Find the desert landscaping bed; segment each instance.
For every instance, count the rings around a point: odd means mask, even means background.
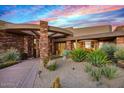
[[[46,88],[50,88],[54,79],[57,77],[61,78],[60,79],[61,87],[64,88],[96,88],[94,87],[99,88],[105,88],[112,87],[110,88],[116,87],[123,88],[124,86],[124,69],[117,67],[117,71],[118,75],[113,79],[110,80],[104,77],[103,77],[98,81],[93,80],[91,76],[86,72],[85,71],[85,64],[88,62],[82,62],[76,63],[78,62],[74,62],[70,59],[64,60],[61,58],[57,58],[59,59],[55,59],[55,60],[57,64],[57,69],[54,71],[49,71],[49,70],[44,68],[42,64],[41,63],[40,69],[41,73],[39,74],[37,74],[36,79],[34,85],[34,87]]]

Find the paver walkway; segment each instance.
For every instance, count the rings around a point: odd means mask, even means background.
[[[34,84],[35,78],[38,71],[38,66],[40,62],[39,59],[28,59],[30,60],[25,60],[24,62],[17,64],[13,66],[7,67],[9,68],[1,69],[0,72],[0,87],[5,88],[32,88]]]

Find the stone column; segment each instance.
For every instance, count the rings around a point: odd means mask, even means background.
[[[48,36],[48,22],[42,21],[40,21],[40,33],[39,46],[40,50],[39,48],[40,52],[40,57],[42,60],[49,56],[49,46],[48,41],[49,43]]]
[[[70,41],[66,41],[66,49],[68,50],[72,50],[72,41],[68,40]]]
[[[119,45],[124,46],[124,37],[116,37],[116,44]]]

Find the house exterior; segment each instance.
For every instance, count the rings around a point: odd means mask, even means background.
[[[27,57],[40,57],[42,59],[50,55],[54,54],[55,51],[54,46],[54,40],[59,37],[60,38],[70,36],[74,34],[71,31],[64,29],[56,27],[48,26],[48,22],[40,21],[40,24],[15,24],[3,21],[0,21],[0,52],[4,52],[4,50],[11,48],[9,47],[13,47],[17,49],[19,49],[17,50],[21,52],[19,53],[25,53],[29,56]]]
[[[61,28],[50,26],[48,26],[48,22],[42,21],[40,21],[40,24],[16,24],[3,21],[0,21],[0,52],[4,52],[4,50],[8,49],[11,47],[13,47],[19,50],[21,54],[22,53],[26,53],[28,57],[39,57],[42,59],[51,55],[62,55],[63,50],[71,50],[77,47],[77,46],[81,48],[91,48],[95,49],[100,47],[105,43],[109,42],[114,43],[118,45],[124,45],[124,26],[119,26],[113,31],[111,25],[98,26],[82,28]]]
[[[66,42],[70,42],[70,49],[76,48],[76,46],[77,46],[81,48],[90,48],[94,49],[99,48],[105,43],[116,43],[114,44],[123,46],[124,44],[124,26],[119,26],[117,27],[113,30],[111,25],[106,25],[102,26],[96,26],[92,27],[80,28],[65,28],[73,32],[73,37],[61,38],[57,39],[55,42],[59,44],[61,42],[63,42],[64,45],[64,41],[66,45]]]

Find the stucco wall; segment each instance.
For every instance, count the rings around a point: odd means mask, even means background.
[[[85,35],[96,34],[101,33],[110,32],[112,29],[110,25],[105,25],[107,26],[96,26],[92,27],[78,28],[65,28],[73,32],[74,36],[81,36]]]

